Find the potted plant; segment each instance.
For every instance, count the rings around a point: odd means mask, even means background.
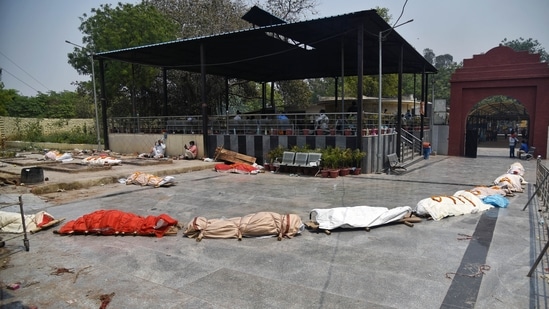
[[[282,158],[285,149],[284,147],[279,145],[278,147],[274,148],[273,148],[267,153],[267,157],[269,161],[265,163],[265,169],[267,169],[267,165],[268,165],[270,170],[276,170],[275,166],[277,158]]]
[[[341,156],[342,150],[338,147],[333,148],[331,147],[327,147],[323,153],[323,164],[324,162],[326,168],[329,170],[329,174],[331,178],[336,178],[339,174],[339,169],[341,162]]]
[[[353,163],[353,151],[349,148],[348,148],[340,152],[340,176],[345,176],[349,175],[350,171],[350,168]]]
[[[335,157],[333,153],[333,149],[332,147],[328,147],[322,150],[322,166],[321,173],[322,177],[328,177],[335,164]]]
[[[355,168],[353,172],[353,175],[360,175],[361,173],[361,167],[363,158],[366,156],[366,153],[357,148],[352,153],[353,163]]]

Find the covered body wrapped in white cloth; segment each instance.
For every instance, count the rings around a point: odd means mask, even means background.
[[[511,164],[507,172],[509,174],[514,174],[522,176],[524,176],[525,170],[523,166],[520,162],[513,162],[515,163]]]
[[[0,211],[0,231],[6,233],[24,233],[22,217],[20,213]],[[53,216],[44,211],[40,211],[35,214],[30,214],[24,215],[25,219],[25,225],[26,231],[31,231],[36,229],[54,220]]]
[[[493,207],[492,205],[486,204],[478,197],[474,194],[468,191],[459,191],[451,196],[433,196],[419,201],[416,208],[416,215],[425,216],[429,215],[436,221],[440,220],[446,217],[477,213],[487,210]]]
[[[48,151],[44,156],[45,161],[46,160],[50,160],[62,162],[68,162],[73,160],[72,154],[68,152],[66,152],[62,154],[59,151],[55,150],[50,150],[52,151]]]
[[[125,179],[121,179],[120,181],[128,185],[133,184],[144,186],[151,186],[155,187],[166,186],[170,186],[175,184],[175,178],[172,176],[168,176],[162,177],[151,174],[139,172],[135,172]]]
[[[112,165],[117,165],[121,164],[122,161],[123,160],[108,156],[90,156],[85,158],[80,161],[84,164],[95,166]]]
[[[522,176],[521,176],[517,174],[511,174],[507,173],[498,177],[494,180],[494,184],[498,186],[506,188],[512,191],[513,192],[518,192],[520,193],[524,191],[522,185],[527,183]]]
[[[481,199],[491,195],[498,195],[505,196],[511,193],[511,190],[509,189],[498,186],[484,187],[486,186],[478,186],[474,188],[467,191],[469,191],[480,198]]]
[[[401,206],[390,209],[385,207],[359,206],[354,206],[352,207],[340,207],[325,209],[313,209],[310,213],[311,219],[318,223],[320,229],[331,230],[337,228],[362,228],[378,226],[397,221],[412,213],[412,210],[410,206]]]

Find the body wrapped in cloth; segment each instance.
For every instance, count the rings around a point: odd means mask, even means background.
[[[24,233],[22,217],[20,213],[17,213],[0,211],[0,231],[6,233]],[[37,214],[25,215],[25,227],[27,231],[31,231],[41,227],[45,225],[54,220],[54,217],[48,213],[40,210]]]
[[[493,206],[485,203],[478,197],[474,194],[468,191],[462,191],[457,191],[453,196],[434,196],[420,200],[417,205],[416,210],[417,215],[424,216],[431,216],[436,221],[440,220],[447,217],[478,213],[485,211],[493,207]]]
[[[162,177],[140,172],[135,172],[128,177],[125,181],[126,184],[134,184],[144,186],[152,186],[156,188],[162,186],[172,186],[175,182],[175,178],[172,176],[168,176]]]
[[[329,230],[340,228],[362,228],[379,226],[400,220],[411,214],[412,210],[410,206],[401,206],[390,209],[385,207],[361,206],[355,206],[351,207],[339,207],[327,209],[313,209],[310,214],[311,218],[318,224],[320,229]]]
[[[172,230],[177,225],[178,221],[172,218],[166,214],[162,214],[158,216],[151,216],[143,217],[138,215],[117,210],[99,210],[88,214],[84,215],[63,225],[56,233],[64,235],[79,234],[112,235],[122,235],[153,236],[160,237]]]
[[[280,241],[283,237],[290,238],[301,232],[304,226],[299,216],[292,214],[282,214],[271,212],[257,212],[259,213],[250,214],[243,217],[237,217],[226,219],[207,219],[203,217],[196,217],[189,222],[183,234],[190,238],[196,238],[198,242],[203,238],[221,238],[225,239],[232,238],[236,238],[240,240],[244,237],[276,236]]]

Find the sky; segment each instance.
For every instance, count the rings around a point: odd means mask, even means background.
[[[425,48],[430,48],[437,55],[450,54],[457,63],[476,55],[482,54],[499,45],[503,39],[513,40],[521,38],[537,40],[549,53],[549,19],[546,14],[549,10],[549,0],[348,0],[318,0],[317,15],[311,15],[309,19],[333,16],[381,7],[387,7],[394,23],[401,15],[399,23],[413,19],[414,21],[400,27],[395,30],[421,54]],[[68,63],[67,54],[73,51],[74,46],[67,44],[65,40],[82,45],[82,34],[77,28],[81,25],[79,18],[101,4],[123,2],[138,3],[139,0],[121,0],[117,1],[97,0],[0,0],[0,66],[3,70],[2,81],[6,89],[15,89],[23,96],[34,96],[39,92],[75,90],[74,81],[90,80],[90,76],[80,75]]]

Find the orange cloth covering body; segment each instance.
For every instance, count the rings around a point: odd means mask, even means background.
[[[258,171],[258,168],[255,167],[251,165],[243,163],[226,164],[220,163],[222,164],[216,164],[214,169],[218,172],[227,172],[234,173],[247,174]]]
[[[175,226],[178,222],[166,214],[162,214],[158,216],[151,216],[143,217],[135,214],[123,212],[118,210],[99,210],[88,214],[84,215],[75,220],[69,221],[59,229],[59,234],[85,234],[108,235],[120,235],[124,234],[133,235],[162,237],[170,226]]]

